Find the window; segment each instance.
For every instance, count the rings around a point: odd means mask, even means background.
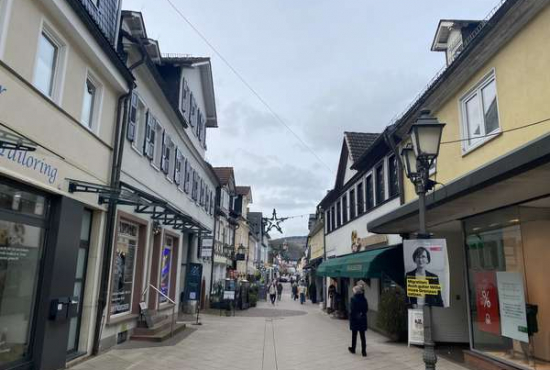
[[[326,211],[325,212],[325,233],[329,233],[330,231],[330,209]]]
[[[339,201],[336,206],[337,210],[337,227],[340,227],[342,225],[341,210],[341,202]]]
[[[133,92],[131,99],[130,112],[128,123],[127,132],[127,138],[133,143],[135,140],[137,135],[136,134],[138,123],[138,97],[137,93]]]
[[[180,98],[180,109],[182,113],[185,117],[189,118],[190,104],[190,92],[188,84],[184,77],[182,78]]]
[[[161,156],[160,163],[160,167],[162,172],[168,175],[172,166],[170,161],[171,155],[173,151],[174,145],[169,135],[164,130],[163,136]]]
[[[143,154],[152,161],[154,157],[155,150],[156,134],[156,121],[150,112],[147,112],[145,130],[144,137]]]
[[[173,179],[174,179],[174,183],[178,186],[179,189],[182,189],[184,181],[183,180],[184,173],[183,171],[184,159],[180,150],[176,147],[175,151]]]
[[[117,242],[113,264],[111,303],[111,315],[121,314],[122,313],[131,312],[134,280],[135,264],[137,255],[139,226],[136,224],[121,220],[118,226]]]
[[[154,139],[155,139],[153,151],[152,165],[159,170],[161,168],[161,164],[165,148],[164,141],[165,143],[165,138],[164,131],[157,119],[154,119],[155,122],[154,127],[155,135]]]
[[[384,166],[383,162],[377,166],[375,171],[376,179],[376,203],[377,205],[381,203],[385,200],[385,191],[384,170]]]
[[[463,145],[463,150],[466,151],[490,139],[492,137],[487,135],[498,133],[500,129],[497,102],[496,82],[493,70],[489,75],[484,78],[474,89],[461,99],[461,104],[463,131],[464,140]]]
[[[201,137],[202,129],[201,125],[202,123],[202,113],[200,109],[198,109],[197,112],[197,119],[196,134],[197,138],[198,136],[199,141],[201,141]]]
[[[94,119],[94,111],[96,107],[97,101],[97,88],[95,82],[94,84],[89,76],[86,80],[85,85],[83,103],[82,111],[81,116],[81,123],[88,128],[92,130],[92,126]]]
[[[198,197],[198,175],[196,171],[196,170],[193,169],[192,182],[192,199],[196,201],[197,201]]]
[[[188,194],[189,194],[191,185],[191,172],[192,170],[188,160],[186,160],[185,162],[184,185],[184,192]]]
[[[163,294],[167,296],[171,296],[172,287],[171,286],[170,281],[172,266],[172,260],[174,245],[174,239],[170,236],[166,235],[162,253],[161,261],[160,282],[160,289]],[[159,298],[160,303],[164,303],[167,302],[167,298],[161,294]]]
[[[388,168],[389,176],[388,180],[389,184],[389,197],[391,198],[399,194],[398,166],[397,159],[394,154],[393,156],[389,157],[388,164]]]
[[[372,174],[367,176],[366,181],[366,205],[367,211],[373,208],[374,206],[374,190]]]
[[[51,98],[54,98],[54,88],[58,64],[59,52],[59,46],[49,34],[44,30],[40,36],[38,47],[37,60],[34,75],[34,86],[43,93]]]
[[[342,198],[342,209],[343,219],[343,223],[346,223],[348,220],[348,207],[347,196],[345,193]]]
[[[197,107],[193,93],[190,93],[190,99],[189,97],[190,102],[189,115],[189,123],[193,128],[195,127],[196,119],[196,111]]]
[[[358,215],[360,215],[364,213],[364,189],[363,182],[360,182],[357,186],[357,205],[358,209],[357,211]]]
[[[355,197],[355,190],[353,189],[349,191],[349,196],[350,214],[350,220],[353,220],[356,216]]]
[[[335,208],[333,205],[331,212],[331,231],[335,229],[336,228],[335,213]]]

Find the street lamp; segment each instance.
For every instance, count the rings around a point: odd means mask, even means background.
[[[419,199],[419,231],[417,235],[417,239],[428,239],[430,236],[427,231],[426,220],[425,216],[426,212],[426,192],[432,190],[436,183],[429,179],[429,171],[439,153],[442,131],[445,124],[439,123],[437,119],[430,116],[430,110],[422,110],[420,116],[412,126],[409,132],[412,143],[412,147],[409,145],[401,150],[401,156],[405,166],[405,171],[407,176],[415,186],[415,191]],[[423,305],[424,327],[424,351],[423,358],[426,370],[436,370],[437,357],[435,353],[435,346],[432,338],[431,321],[431,306]]]

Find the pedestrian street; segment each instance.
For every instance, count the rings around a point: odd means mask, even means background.
[[[158,345],[138,342],[130,342],[75,366],[73,370],[164,370],[168,369],[211,370],[227,369],[246,370],[312,370],[337,369],[341,370],[388,369],[424,369],[421,349],[389,342],[386,338],[371,330],[367,331],[367,357],[363,358],[359,352],[352,356],[347,349],[350,344],[351,333],[346,320],[333,319],[309,301],[302,305],[290,298],[290,286],[285,284],[282,300],[273,306],[269,302],[259,301],[258,307],[243,311],[237,311],[237,316],[227,317],[212,313],[201,315],[202,326],[195,326],[190,324],[180,336],[181,340],[175,344],[169,341]],[[466,369],[440,357],[437,366],[438,370],[455,370]]]

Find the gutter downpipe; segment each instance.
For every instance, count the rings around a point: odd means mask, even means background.
[[[324,209],[321,208],[323,223],[323,261],[324,263],[327,259],[326,254],[326,234],[325,229],[327,226],[325,223],[325,213]],[[327,277],[323,277],[323,310],[326,311],[327,307],[328,294],[327,289]]]
[[[100,351],[100,343],[103,326],[104,312],[107,305],[108,291],[110,276],[110,270],[112,262],[112,256],[116,219],[117,203],[111,198],[108,204],[107,221],[104,242],[104,250],[100,283],[100,287],[93,340],[92,355],[97,356]],[[115,138],[115,147],[113,151],[113,156],[111,172],[111,187],[118,190],[120,189],[120,178],[123,152],[129,113],[129,102],[136,86],[135,82],[133,82],[128,92],[120,97],[117,106],[117,124]],[[132,71],[145,62],[145,55],[140,46],[141,59],[132,65],[128,70]],[[121,121],[120,119],[121,109],[123,105],[123,116]]]

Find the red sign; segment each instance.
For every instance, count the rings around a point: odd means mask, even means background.
[[[499,310],[498,293],[496,279],[496,275],[494,271],[489,271],[487,272],[476,272],[474,276],[476,291],[476,301],[478,326],[480,330],[494,334],[500,335],[500,323]]]

